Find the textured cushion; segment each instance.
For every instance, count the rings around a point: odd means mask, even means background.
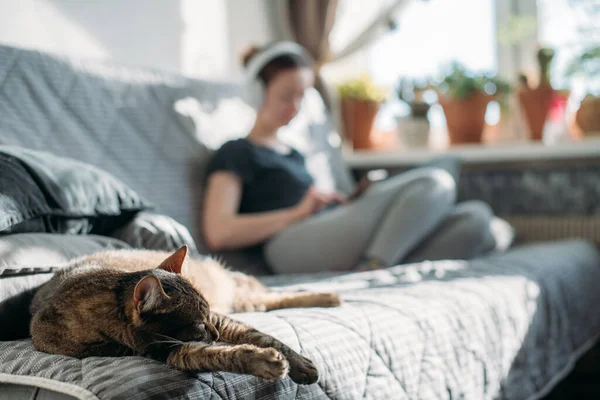
[[[0,399],[3,396],[8,399],[15,400],[75,400],[77,398],[54,390],[25,385],[5,384],[0,384]]]
[[[5,154],[20,160],[32,177],[24,182],[36,181],[39,187],[29,184],[25,187],[30,193],[21,193],[21,197],[32,198],[37,200],[33,205],[36,212],[27,210],[20,215],[32,214],[43,217],[48,222],[35,227],[29,227],[29,231],[42,231],[60,233],[86,233],[91,232],[105,234],[109,233],[120,227],[137,212],[151,207],[150,203],[142,198],[122,182],[103,170],[82,162],[44,152],[13,146],[0,146],[0,154]],[[15,170],[15,181],[22,176],[24,171]],[[46,210],[39,211],[39,204],[47,201]],[[3,175],[10,173],[4,170]]]
[[[57,269],[62,264],[70,259],[108,248],[125,248],[130,247],[121,240],[93,235],[69,235],[38,233],[30,234],[16,234],[0,236],[0,276],[28,274],[34,273],[51,272]]]
[[[187,228],[170,217],[163,215],[146,212],[141,212],[123,227],[114,232],[111,236],[120,240],[135,248],[168,251],[174,251],[187,244],[190,253],[198,253],[194,240]]]
[[[0,231],[15,231],[20,224],[33,219],[40,215],[49,214],[51,210],[47,203],[43,193],[24,166],[16,159],[12,156],[0,153]],[[43,230],[43,223],[42,226],[29,227],[34,230]]]

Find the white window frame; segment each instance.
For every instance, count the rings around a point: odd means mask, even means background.
[[[538,32],[537,31],[529,37],[524,38],[518,43],[505,45],[499,42],[497,47],[498,75],[502,78],[511,82],[515,82],[521,72],[527,72],[535,70],[537,64],[535,58],[536,48],[538,41]],[[537,21],[538,14],[537,5],[535,0],[495,0],[496,14],[496,26],[497,28],[506,24],[514,16],[526,16],[535,18]]]
[[[537,31],[517,44],[504,45],[498,42],[496,50],[497,54],[497,70],[499,76],[511,82],[515,82],[522,71],[535,71],[537,67],[535,56],[538,37]],[[537,19],[538,14],[536,0],[495,0],[496,30],[507,23],[512,16],[529,16]],[[324,74],[327,81],[333,82],[345,79],[368,69],[367,48],[361,50],[348,59],[324,68]]]

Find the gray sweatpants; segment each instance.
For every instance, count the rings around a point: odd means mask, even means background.
[[[415,262],[423,260],[450,259],[468,259],[492,250],[495,246],[495,240],[490,230],[491,211],[486,204],[475,201],[455,205],[456,189],[453,178],[444,170],[433,168],[423,168],[410,171],[371,185],[359,199],[316,215],[289,227],[269,240],[265,246],[265,258],[276,273],[307,273],[336,270],[352,270],[361,260],[375,258],[390,266],[400,262]]]

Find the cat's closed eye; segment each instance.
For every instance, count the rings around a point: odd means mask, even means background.
[[[219,334],[215,327],[209,323],[200,323],[198,327],[203,333],[203,335],[206,339],[208,341],[218,341],[219,337]]]
[[[208,327],[203,323],[193,322],[182,327],[178,329],[178,332],[174,335],[178,340],[185,341],[193,341],[212,342],[218,340],[218,333],[216,329],[212,329]]]

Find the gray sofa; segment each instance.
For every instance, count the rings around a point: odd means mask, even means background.
[[[269,383],[254,377],[223,373],[184,374],[142,357],[75,359],[36,352],[28,339],[0,342],[0,398],[159,399],[215,398],[304,399],[316,398],[365,399],[535,399],[541,397],[569,372],[577,358],[596,343],[600,329],[600,314],[594,311],[600,299],[597,283],[600,278],[600,254],[592,244],[579,239],[525,246],[476,260],[428,262],[363,273],[308,276],[268,276],[261,279],[274,288],[330,290],[341,292],[346,304],[336,309],[303,309],[234,315],[283,341],[315,361],[322,375],[318,384],[297,387],[289,378]],[[157,205],[157,212],[173,217],[192,231],[200,252],[205,251],[199,226],[204,169],[214,148],[224,141],[243,133],[252,114],[240,98],[240,88],[234,84],[192,80],[171,74],[104,63],[63,59],[52,55],[0,46],[0,145],[22,146],[76,158],[107,170]],[[106,238],[43,234],[0,235],[0,306],[50,278],[55,265],[72,257],[109,246],[124,245]],[[339,141],[318,93],[311,91],[301,114],[284,137],[306,154],[309,166],[319,185],[349,192],[353,184],[337,148]],[[259,261],[238,253],[226,255],[233,266],[264,273]]]

